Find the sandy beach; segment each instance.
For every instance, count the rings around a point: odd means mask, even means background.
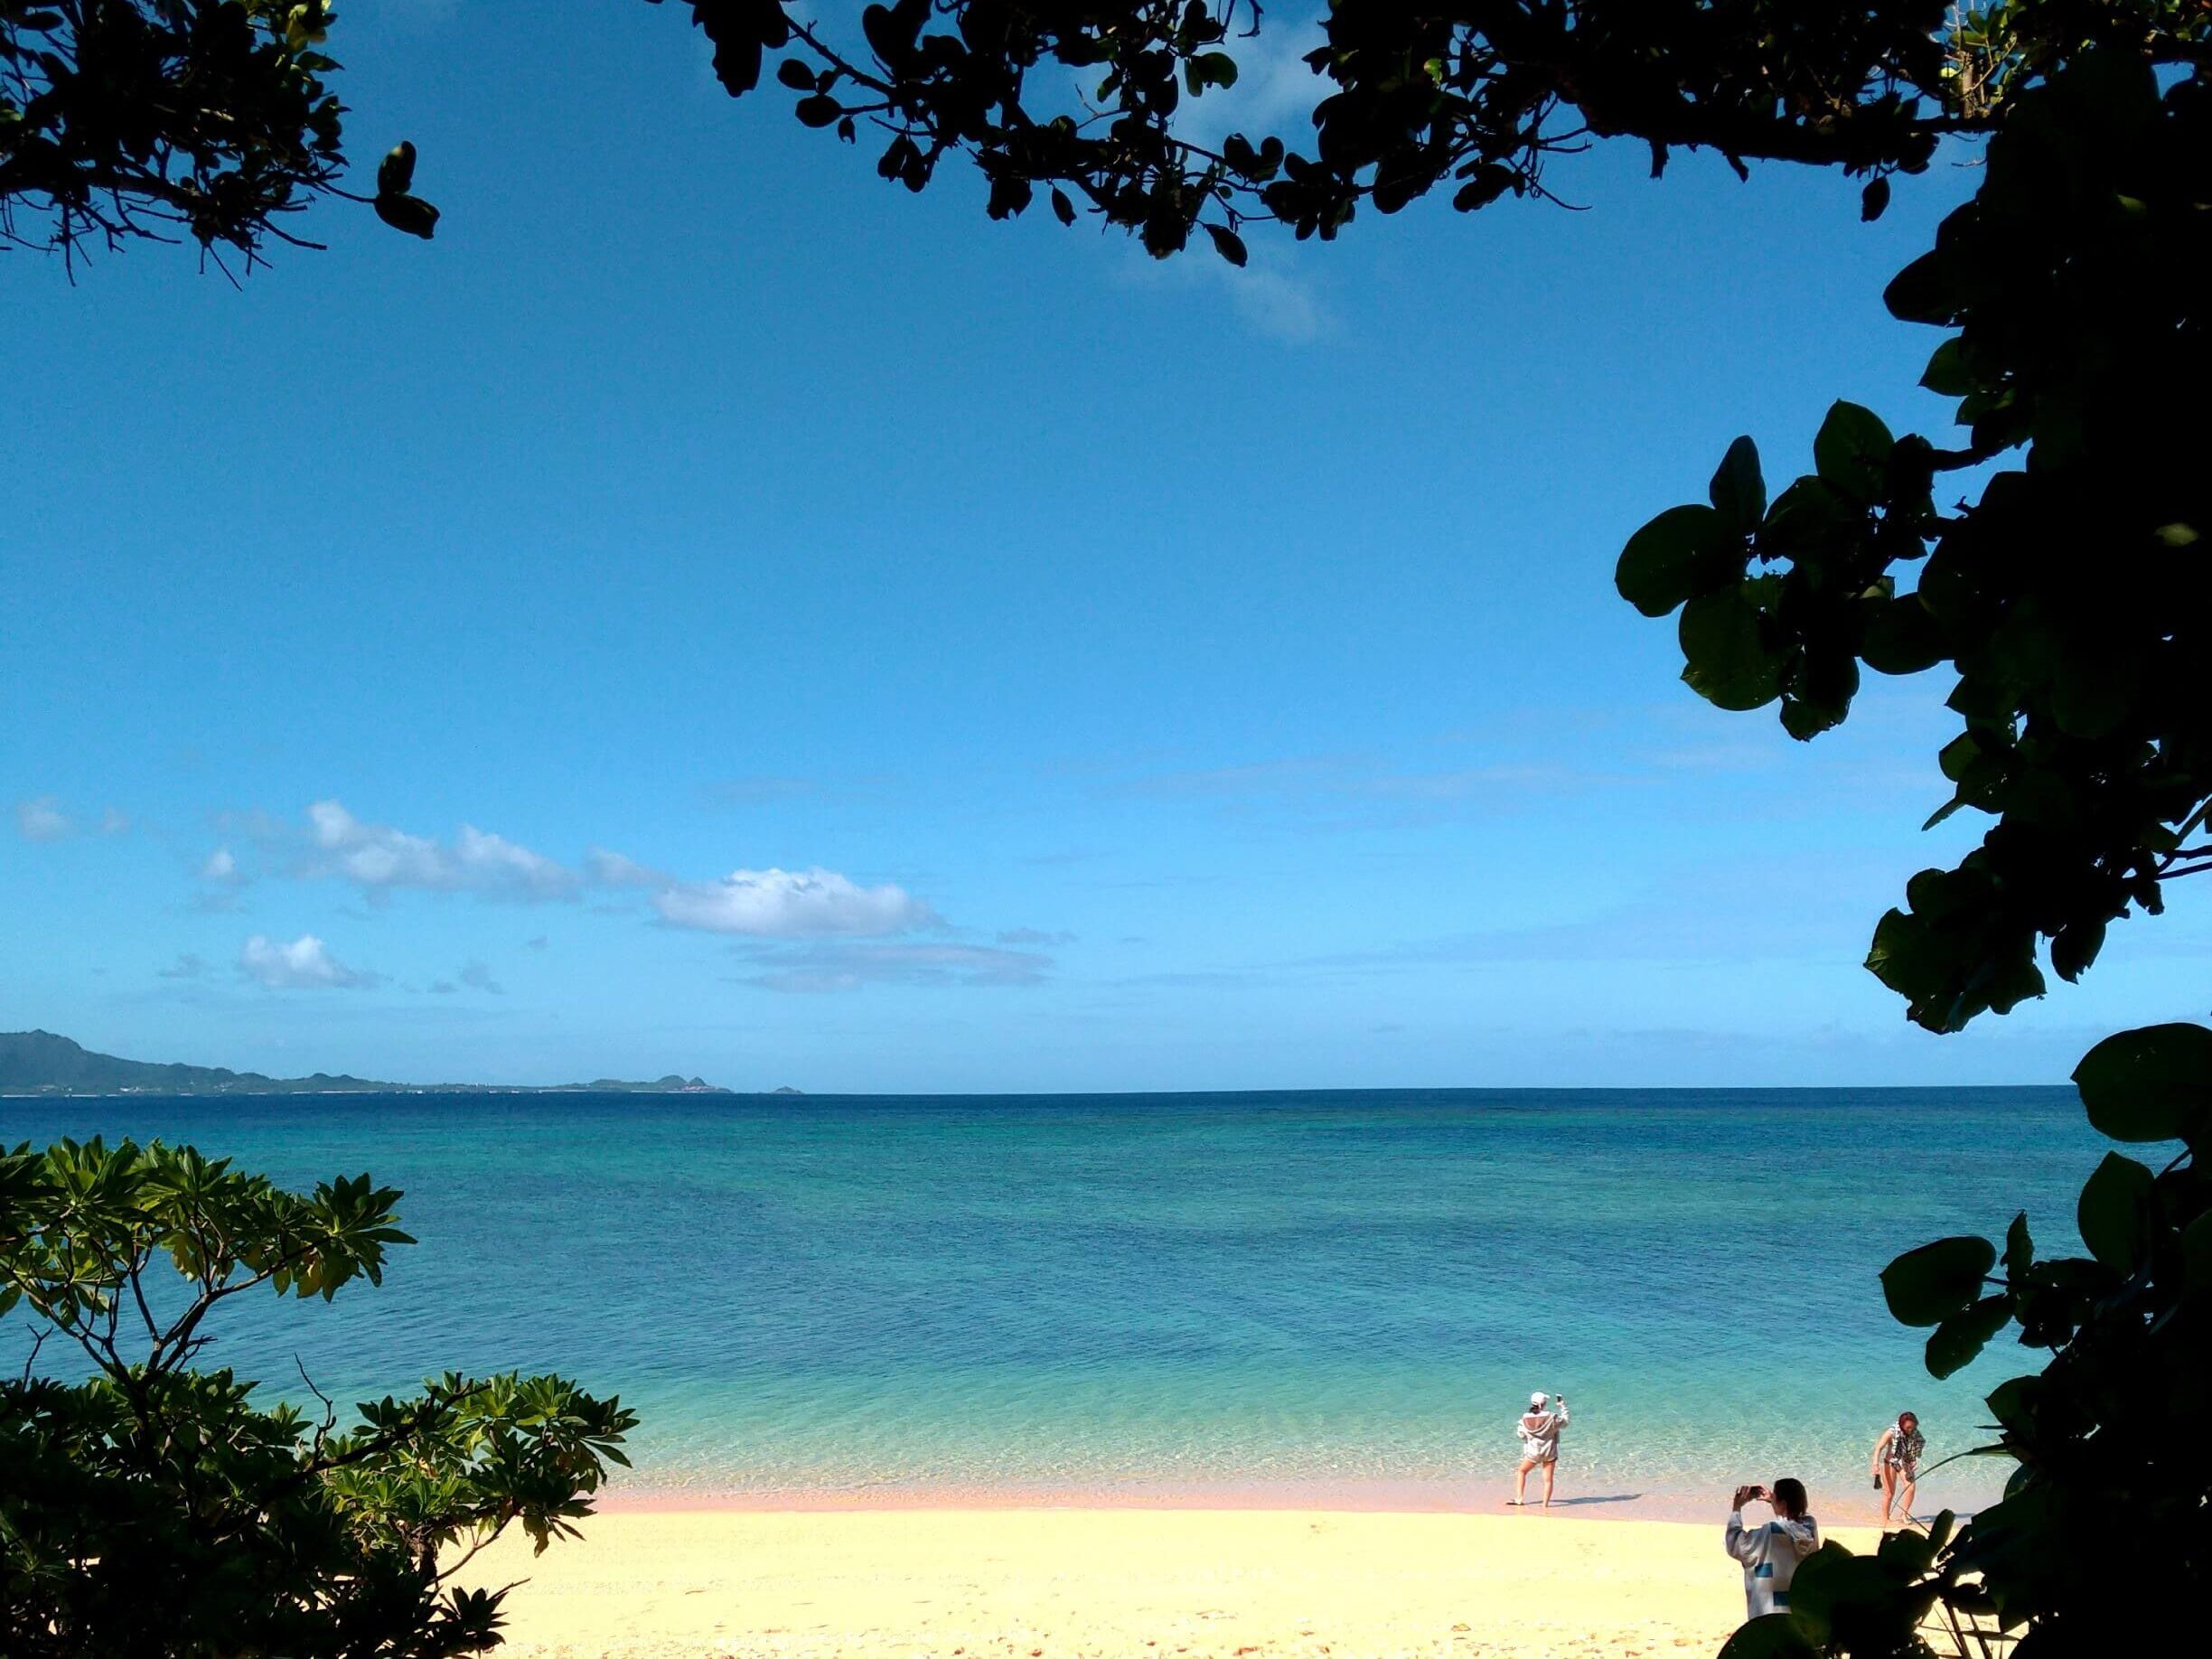
[[[794,1659],[854,1654],[1054,1659],[1115,1654],[1247,1659],[1253,1655],[1519,1655],[1534,1658],[1714,1653],[1742,1616],[1740,1571],[1720,1551],[1720,1524],[1550,1515],[1120,1508],[846,1511],[622,1511],[588,1519],[583,1535],[532,1560],[528,1539],[512,1534],[473,1561],[464,1581],[489,1587],[528,1579],[508,1599],[508,1654],[529,1659]],[[1842,1532],[1852,1548],[1870,1547],[1870,1534]]]

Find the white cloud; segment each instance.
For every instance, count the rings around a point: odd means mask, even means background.
[[[257,933],[248,940],[241,951],[239,966],[242,973],[267,988],[279,989],[362,987],[374,983],[376,976],[352,970],[332,955],[323,941],[310,933],[286,943]]]
[[[19,832],[25,839],[34,841],[50,841],[61,839],[72,832],[74,823],[60,810],[56,798],[51,794],[22,801],[17,803],[16,813]]]
[[[742,981],[764,989],[799,993],[825,993],[859,989],[872,984],[979,987],[1023,987],[1043,983],[1054,966],[1050,958],[1032,952],[972,945],[879,942],[832,942],[764,951],[753,959],[754,971]]]
[[[219,846],[206,857],[196,874],[202,888],[192,900],[191,908],[200,914],[220,914],[241,908],[239,895],[250,880],[228,846]]]
[[[501,837],[463,825],[457,838],[455,855],[466,886],[474,888],[522,889],[534,896],[557,897],[573,892],[577,881],[574,874],[558,863]]]
[[[117,807],[109,806],[103,811],[100,827],[101,834],[112,836],[128,833],[133,822],[128,815]]]
[[[262,874],[351,882],[375,904],[402,888],[525,900],[589,898],[596,888],[611,901],[590,908],[635,915],[645,907],[664,924],[770,943],[746,948],[752,983],[781,989],[841,989],[876,983],[994,986],[1038,983],[1054,965],[1033,948],[1071,943],[1073,936],[1021,927],[998,934],[996,946],[949,943],[864,944],[919,933],[952,933],[930,904],[894,882],[866,885],[829,868],[740,868],[719,879],[691,882],[602,846],[592,846],[576,864],[561,863],[501,836],[465,824],[445,841],[359,818],[334,798],[311,803],[303,827],[246,815],[220,820],[228,834],[250,837],[262,848]],[[310,934],[288,944],[257,934],[239,961],[240,972],[264,984],[286,988],[382,983],[381,976],[347,969]],[[249,876],[230,844],[215,847],[199,867],[199,909],[234,909]],[[424,988],[442,996],[466,989],[502,996],[506,990],[486,964],[474,961]],[[533,951],[547,948],[542,933],[523,942]]]
[[[685,883],[656,895],[651,906],[678,927],[698,927],[708,933],[745,933],[753,938],[873,938],[936,925],[937,912],[894,882],[867,888],[831,869],[736,869],[711,883]]]
[[[1170,292],[1213,286],[1225,294],[1242,321],[1256,333],[1290,344],[1305,344],[1334,332],[1335,320],[1298,256],[1278,245],[1254,253],[1254,264],[1235,267],[1218,258],[1202,237],[1195,237],[1188,253],[1169,261],[1156,260],[1132,247],[1121,269],[1132,285]]]
[[[360,820],[334,799],[314,802],[307,810],[314,856],[308,873],[336,876],[374,893],[405,888],[477,894],[525,900],[558,899],[573,895],[580,883],[574,871],[519,844],[464,824],[450,847],[391,827]]]
[[[763,938],[876,937],[907,932],[939,923],[930,907],[894,883],[863,888],[841,874],[817,867],[805,871],[738,869],[717,882],[680,885],[658,895],[653,902],[663,919],[677,926]]]
[[[673,877],[661,871],[641,864],[619,853],[595,847],[588,851],[585,862],[586,878],[594,885],[605,886],[661,889],[676,885]]]
[[[1237,62],[1240,75],[1233,88],[1210,89],[1201,98],[1184,100],[1176,130],[1180,136],[1214,148],[1231,132],[1242,132],[1255,143],[1271,133],[1310,153],[1314,130],[1311,117],[1315,107],[1337,88],[1305,61],[1308,54],[1327,44],[1318,8],[1294,8],[1269,4],[1255,34],[1243,16],[1223,46]]]
[[[195,953],[181,953],[171,967],[155,970],[160,978],[179,979],[194,979],[205,978],[212,970],[212,965]]]

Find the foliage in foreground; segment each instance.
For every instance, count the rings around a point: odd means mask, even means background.
[[[760,89],[770,59],[801,124],[877,143],[877,173],[917,192],[961,157],[981,172],[993,219],[1050,210],[1126,230],[1163,258],[1204,234],[1220,256],[1241,266],[1255,222],[1330,240],[1368,206],[1387,215],[1439,189],[1462,211],[1551,194],[1550,164],[1602,138],[1646,145],[1656,175],[1681,149],[1833,167],[1861,180],[1868,219],[1949,142],[1989,140],[1981,187],[1887,295],[1897,316],[1948,329],[1922,383],[1957,399],[1963,443],[1895,436],[1866,408],[1838,403],[1814,443],[1814,471],[1772,500],[1750,441],[1731,447],[1704,502],[1669,510],[1628,544],[1619,587],[1646,614],[1679,614],[1687,682],[1720,708],[1776,707],[1790,735],[1807,740],[1847,717],[1861,673],[1950,670],[1962,731],[1940,756],[1953,801],[1994,822],[1956,867],[1922,871],[1877,930],[1868,963],[1926,1029],[1950,1032],[2086,970],[2117,919],[2161,909],[2163,883],[2211,867],[2212,712],[2202,678],[2212,651],[2205,295],[2212,291],[2212,6],[2200,0],[1335,0],[1325,13],[1308,130],[1209,138],[1198,108],[1264,56],[1252,0],[904,0],[865,6],[854,29],[817,25],[783,0],[687,0],[733,96]],[[1802,1569],[1791,1619],[1746,1629],[1739,1652],[1825,1649],[1862,1656],[1914,1651],[1920,1616],[2002,1623],[2025,1659],[2048,1659],[2132,1636],[2177,1647],[2212,1570],[2207,1538],[2205,1197],[2193,1157],[2212,1083],[2203,1030],[2168,1026],[2112,1038],[2076,1073],[2095,1121],[2120,1139],[2183,1139],[2191,1149],[2160,1172],[2115,1155],[2089,1180],[2077,1219],[2091,1257],[2039,1263],[2020,1223],[1994,1280],[1995,1245],[1952,1239],[1901,1258],[1885,1276],[1893,1310],[1932,1326],[1930,1367],[1944,1375],[2010,1324],[2053,1359],[1990,1397],[2001,1449],[2020,1461],[2001,1505],[1861,1559],[1830,1550]],[[88,213],[145,203],[211,243],[253,248],[278,212],[331,182],[319,79],[292,28],[328,21],[323,6],[155,0],[26,6],[0,0],[0,235],[17,202],[55,203],[60,235],[130,231]],[[132,13],[163,30],[167,127],[79,78],[90,22]],[[176,72],[226,28],[234,69],[242,15],[261,98],[230,98],[232,81]],[[409,201],[406,147],[388,159],[379,194]],[[1981,496],[1938,508],[1940,481]],[[192,127],[203,107],[234,125]]]
[[[1874,1556],[1856,1556],[1832,1542],[1799,1568],[1789,1612],[1747,1624],[1724,1650],[1725,1659],[1788,1659],[1824,1652],[1866,1659],[1931,1654],[1925,1632],[1949,1637],[1945,1650],[2042,1659],[2091,1652],[2133,1651],[2164,1651],[2195,1624],[2212,1551],[2212,1424],[2206,1421],[2206,1380],[2212,1366],[2212,1180],[2197,1160],[2212,1126],[2212,1028],[2179,1023],[2118,1034],[2094,1047],[2074,1074],[2092,1125],[2118,1142],[2183,1146],[2160,1169],[2114,1151],[2082,1187],[2075,1222],[2090,1256],[2039,1260],[2026,1214],[2013,1220],[2002,1245],[1971,1235],[1939,1240],[1899,1257],[1882,1275],[1890,1312],[1905,1325],[1927,1327],[1926,1368],[1939,1379],[1964,1367],[1996,1335],[2016,1326],[2020,1344],[2053,1352],[2042,1373],[2007,1380],[1988,1395],[1996,1438],[1966,1456],[2002,1456],[2017,1464],[2001,1500],[1958,1526],[1946,1511],[1926,1532],[1893,1532]]]
[[[1963,730],[1940,756],[1955,792],[1929,824],[1971,807],[1996,822],[1956,868],[1923,870],[1877,928],[1867,963],[1925,1028],[1945,1033],[2045,991],[2039,955],[2069,981],[2095,962],[2114,921],[2163,909],[2163,884],[2212,867],[2203,830],[2212,784],[2212,710],[2202,679],[2212,652],[2212,576],[2201,538],[2212,517],[2203,408],[2171,396],[2209,368],[2203,306],[2212,257],[2212,91],[2200,74],[2160,78],[2142,54],[2091,52],[2018,95],[1991,146],[1982,185],[1888,290],[1896,315],[1954,330],[1936,350],[1922,383],[1959,399],[1960,448],[1892,435],[1868,409],[1839,402],[1815,437],[1814,468],[1771,501],[1750,440],[1731,446],[1701,504],[1669,509],[1631,539],[1618,567],[1620,591],[1649,615],[1678,611],[1686,682],[1722,708],[1777,706],[1786,729],[1807,739],[1845,719],[1863,666],[1895,674],[1948,665]],[[1988,1396],[1998,1454],[2018,1461],[2001,1504],[1857,1560],[1832,1545],[1802,1570],[1789,1614],[1746,1626],[1729,1654],[1919,1654],[1924,1623],[1961,1647],[2046,1659],[2107,1645],[2118,1603],[2151,1643],[2178,1642],[2212,1573],[2212,1439],[2202,1406],[2212,1345],[2212,1198],[2195,1157],[2212,1111],[2212,1030],[2173,1024],[2120,1034],[2094,1048],[2074,1075],[2093,1125],[2117,1141],[2184,1144],[2162,1170],[2110,1154],[2084,1186],[2076,1220],[2090,1257],[2039,1262],[2024,1214],[1999,1247],[1982,1238],[1947,1238],[1902,1256],[1883,1275],[1892,1313],[1928,1327],[1927,1369],[1947,1377],[2006,1327],[2053,1356],[2042,1374],[2009,1380]],[[2018,453],[2022,464],[1989,474],[1979,501],[1939,511],[1933,483]]]
[[[342,107],[325,80],[338,66],[323,50],[334,14],[326,0],[0,0],[0,251],[11,245],[76,256],[87,243],[114,247],[127,239],[187,237],[219,260],[226,248],[255,261],[267,239],[300,243],[281,222],[323,195],[343,195]],[[411,192],[416,152],[404,143],[384,158],[370,202],[386,223],[419,237],[432,236],[438,211]]]
[[[33,1364],[0,1385],[0,1650],[14,1659],[267,1654],[355,1659],[441,1659],[496,1645],[503,1591],[460,1590],[448,1582],[465,1557],[515,1523],[544,1548],[584,1514],[635,1419],[614,1400],[596,1400],[559,1377],[437,1378],[415,1398],[363,1402],[342,1429],[334,1411],[257,1405],[254,1382],[192,1366],[223,1302],[257,1290],[328,1300],[355,1280],[380,1283],[387,1248],[413,1242],[395,1223],[398,1193],[359,1176],[297,1195],[187,1148],[95,1141],[0,1154],[0,1309],[14,1334],[74,1344],[88,1380],[64,1382]]]

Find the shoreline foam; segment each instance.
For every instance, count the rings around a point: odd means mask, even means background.
[[[1179,1483],[1146,1481],[1091,1485],[919,1485],[888,1482],[845,1487],[718,1488],[617,1484],[597,1495],[597,1508],[609,1514],[829,1514],[929,1512],[1183,1512],[1514,1516],[1505,1501],[1513,1482],[1510,1464],[1495,1480]],[[1563,1519],[1720,1524],[1733,1482],[1717,1479],[1711,1487],[1697,1491],[1583,1492],[1563,1479],[1551,1513]],[[1877,1525],[1879,1509],[1859,1486],[1844,1491],[1807,1477],[1815,1514],[1847,1530]],[[1540,1514],[1541,1474],[1532,1472],[1528,1509]],[[1747,1483],[1791,1470],[1746,1473]],[[1935,1506],[1924,1502],[1918,1507],[1932,1517]]]

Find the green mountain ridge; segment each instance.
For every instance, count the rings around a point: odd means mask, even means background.
[[[674,1073],[646,1082],[606,1078],[544,1087],[473,1083],[403,1084],[323,1073],[288,1079],[220,1068],[131,1060],[88,1050],[71,1039],[42,1030],[0,1033],[0,1095],[218,1094],[254,1095],[387,1092],[594,1092],[650,1094],[676,1093],[730,1094],[732,1091]]]

